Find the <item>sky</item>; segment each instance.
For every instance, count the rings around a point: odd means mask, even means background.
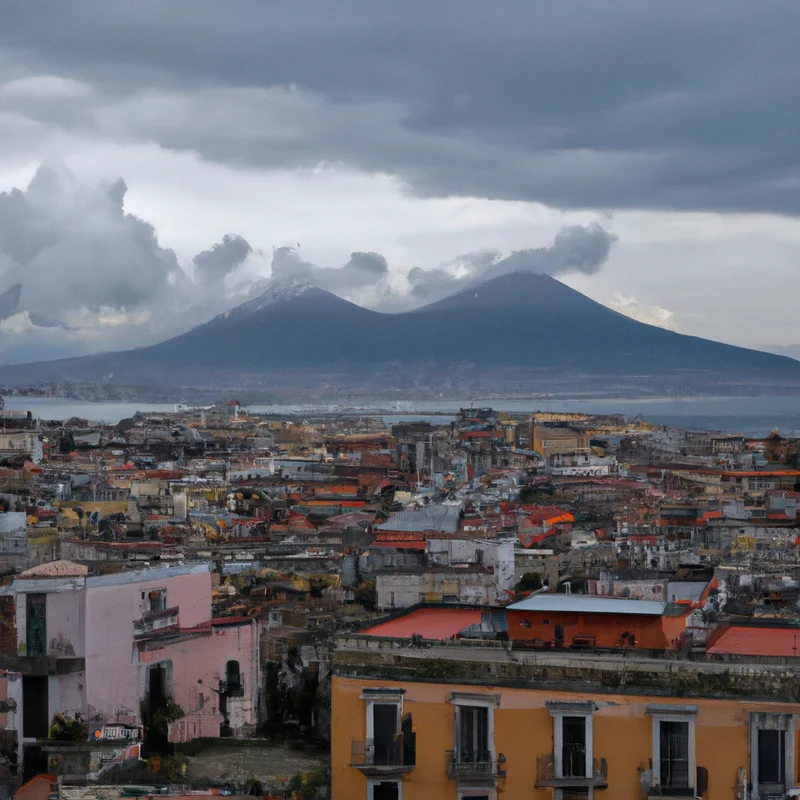
[[[638,0],[552,2],[447,0],[350,0],[289,3],[266,0],[172,0],[166,3],[95,0],[0,2],[0,363],[141,346],[179,333],[263,290],[268,280],[304,279],[378,310],[399,312],[511,270],[547,272],[594,299],[644,322],[730,343],[766,348],[800,343],[796,304],[800,282],[800,158],[799,5],[795,0],[644,3]]]

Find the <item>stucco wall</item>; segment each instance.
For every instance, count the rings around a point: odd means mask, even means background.
[[[447,701],[450,691],[500,694],[500,704],[494,713],[494,752],[505,754],[507,775],[502,800],[550,800],[554,790],[534,788],[537,757],[553,752],[553,724],[545,703],[549,700],[595,700],[599,706],[593,717],[594,757],[606,759],[608,766],[608,788],[595,790],[595,796],[624,800],[641,800],[640,770],[647,770],[652,756],[651,719],[646,713],[649,703],[688,702],[699,707],[696,716],[696,765],[709,771],[709,798],[732,798],[739,767],[749,770],[748,713],[758,711],[798,714],[800,705],[711,700],[669,701],[662,697],[568,693],[469,685],[379,681],[334,677],[332,693],[332,766],[333,800],[367,796],[366,779],[357,769],[349,766],[351,740],[363,740],[366,732],[365,702],[358,697],[364,687],[405,688],[403,713],[411,712],[416,736],[416,767],[404,777],[402,800],[456,799],[456,783],[446,778],[445,751],[454,747],[454,706]]]
[[[87,579],[86,626],[87,702],[90,713],[99,711],[112,716],[121,711],[138,713],[141,684],[139,667],[134,661],[133,624],[146,610],[146,595],[152,589],[167,588],[167,607],[179,606],[180,627],[192,627],[211,618],[211,576],[208,571],[169,575],[167,570],[159,570],[160,576],[137,582],[104,585],[101,579]]]
[[[211,633],[171,645],[148,653],[152,660],[142,664],[142,681],[146,669],[153,663],[167,660],[172,662],[173,698],[185,711],[185,717],[170,726],[170,738],[174,741],[184,741],[200,736],[219,736],[223,717],[219,710],[219,683],[224,678],[228,660],[238,660],[244,693],[243,698],[228,698],[229,723],[236,734],[243,726],[256,725],[259,684],[257,623],[253,621],[245,624],[215,627]]]

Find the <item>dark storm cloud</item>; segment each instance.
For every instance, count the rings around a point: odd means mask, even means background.
[[[0,265],[4,285],[18,284],[28,312],[44,324],[67,324],[71,313],[81,309],[136,309],[164,292],[182,273],[174,252],[159,245],[154,228],[148,223],[124,211],[123,205],[126,188],[123,181],[117,181],[110,186],[86,186],[76,182],[72,174],[62,167],[41,166],[24,191],[17,189],[0,194]]]
[[[193,260],[196,270],[196,278],[203,282],[219,282],[244,262],[247,257],[252,253],[252,247],[242,236],[235,234],[226,234],[220,243],[214,244],[212,248],[196,255]]]
[[[0,322],[18,313],[22,288],[20,284],[15,284],[0,294]]]
[[[232,7],[217,0],[174,0],[170,3],[138,4],[122,0],[6,4],[0,29],[0,54],[11,67],[10,78],[50,74],[90,83],[92,97],[72,91],[69,102],[42,102],[23,90],[11,96],[8,141],[22,141],[29,125],[56,126],[118,138],[154,140],[169,148],[198,152],[208,159],[239,164],[291,167],[340,162],[404,177],[419,194],[456,194],[534,200],[565,207],[653,207],[762,210],[796,213],[800,210],[800,160],[795,133],[800,122],[800,51],[795,42],[800,6],[795,0],[644,3],[639,0],[534,4],[521,0],[495,4],[470,0],[392,3],[385,0],[275,4],[244,0]]]
[[[495,251],[483,251],[457,258],[451,264],[429,270],[414,267],[408,275],[412,295],[420,299],[434,300],[479,283],[512,272],[531,272],[556,276],[568,273],[594,274],[600,271],[607,260],[616,237],[597,223],[586,226],[569,226],[558,232],[551,246],[519,250],[502,260]]]
[[[207,319],[237,301],[236,289],[229,293],[221,283],[251,254],[250,245],[240,236],[232,233],[194,258],[198,280],[192,281],[185,273],[172,250],[160,245],[154,226],[125,210],[126,183],[121,179],[108,183],[81,182],[64,165],[41,165],[26,188],[0,193],[0,355],[6,356],[9,335],[44,348],[66,344],[79,347],[82,334],[98,336],[101,345],[108,347],[117,335],[125,347],[162,332],[170,334]]]

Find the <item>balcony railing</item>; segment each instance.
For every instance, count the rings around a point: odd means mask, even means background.
[[[555,755],[551,753],[537,757],[535,787],[592,787],[601,788],[607,786],[607,764],[604,758],[596,758],[592,759],[591,777],[587,774],[584,748],[579,748],[581,752],[567,750],[562,756],[562,762],[561,769],[557,773],[555,765]],[[583,761],[578,757],[583,753]]]
[[[415,766],[415,755],[414,738],[404,737],[402,733],[385,740],[369,739],[351,742],[351,752],[350,765],[359,769],[366,774],[383,774],[393,772],[407,772]]]
[[[488,751],[480,751],[473,753],[459,753],[450,749],[446,754],[447,773],[448,778],[462,781],[491,780],[497,779],[505,776],[504,762],[493,758],[492,753]]]

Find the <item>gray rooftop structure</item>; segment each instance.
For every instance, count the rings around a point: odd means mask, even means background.
[[[406,510],[393,514],[387,522],[376,527],[380,531],[413,531],[417,532],[434,531],[456,533],[459,529],[461,512],[462,508],[461,504],[453,505],[434,504],[420,509]]]
[[[667,604],[663,602],[612,598],[589,595],[543,593],[530,596],[520,601],[507,606],[507,610],[518,611],[565,612],[574,613],[626,614],[630,615],[663,616]]]

